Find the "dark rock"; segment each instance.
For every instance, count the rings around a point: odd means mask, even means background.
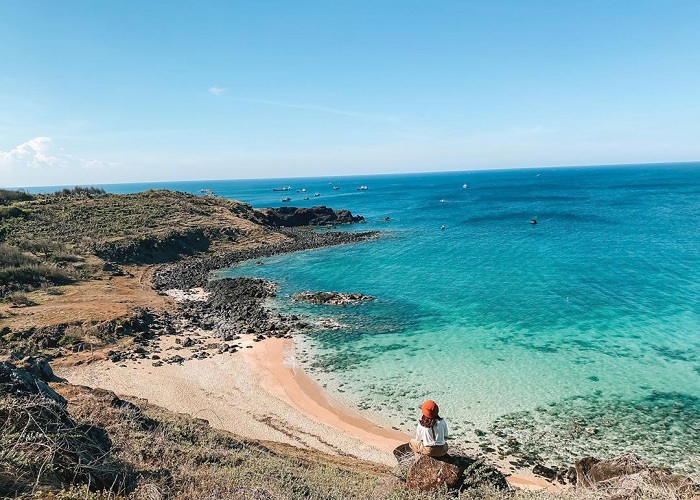
[[[303,301],[315,304],[340,305],[344,305],[355,304],[364,301],[369,301],[374,299],[374,297],[369,295],[365,295],[358,293],[343,293],[331,291],[332,292],[315,292],[307,291],[294,294],[293,299],[297,301]]]
[[[533,474],[547,478],[549,480],[553,480],[557,478],[558,471],[554,469],[541,464],[536,464],[532,470]]]
[[[55,375],[52,370],[47,359],[42,357],[34,358],[36,357],[27,357],[22,362],[20,368],[29,372],[45,382],[64,382],[64,380],[56,376]]]
[[[334,210],[325,206],[319,206],[308,208],[300,208],[285,206],[277,208],[268,208],[260,211],[263,218],[266,223],[273,226],[291,227],[310,226],[344,224],[364,222],[364,217],[360,216],[353,216],[352,213],[346,210]]]
[[[10,362],[0,362],[0,394],[8,394],[20,397],[26,397],[30,395],[42,395],[65,407],[68,403],[62,396],[57,393],[45,382],[34,373],[20,369]]]

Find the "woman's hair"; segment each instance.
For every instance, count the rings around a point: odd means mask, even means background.
[[[427,428],[432,428],[437,422],[438,421],[443,419],[438,415],[436,418],[431,418],[423,415],[420,420],[420,425]]]

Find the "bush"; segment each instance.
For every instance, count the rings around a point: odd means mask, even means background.
[[[15,306],[29,306],[34,304],[24,293],[20,292],[16,292],[11,295],[9,299],[11,304]]]
[[[83,187],[77,186],[71,189],[67,188],[55,192],[56,195],[64,196],[83,197],[90,197],[98,195],[102,195],[107,194],[105,190],[101,188],[91,187]]]
[[[57,242],[45,239],[34,239],[30,240],[22,240],[18,242],[18,246],[23,250],[37,254],[42,254],[47,255],[51,253],[62,251],[64,250],[64,246]]]
[[[28,201],[34,198],[33,196],[23,190],[14,190],[0,189],[0,205],[7,205],[15,202],[22,201]]]
[[[23,253],[19,248],[2,243],[0,243],[0,269],[7,267],[18,267],[35,265],[39,263],[33,258]]]
[[[9,219],[15,217],[22,217],[27,216],[25,212],[19,208],[15,206],[2,206],[2,203],[0,203],[0,221],[5,219]]]

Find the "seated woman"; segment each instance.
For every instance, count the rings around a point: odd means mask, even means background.
[[[422,416],[417,426],[416,433],[416,437],[410,441],[410,448],[417,454],[427,455],[433,457],[441,457],[447,454],[448,446],[445,441],[448,434],[447,424],[444,419],[439,416],[439,409],[437,404],[433,400],[428,400],[421,405]]]

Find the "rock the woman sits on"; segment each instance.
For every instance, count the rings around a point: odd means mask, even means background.
[[[411,449],[417,454],[427,455],[434,457],[441,457],[447,454],[448,448],[445,439],[448,435],[448,431],[446,421],[439,416],[439,407],[434,401],[428,400],[421,405],[422,416],[417,426],[415,439],[412,439],[409,444]]]

